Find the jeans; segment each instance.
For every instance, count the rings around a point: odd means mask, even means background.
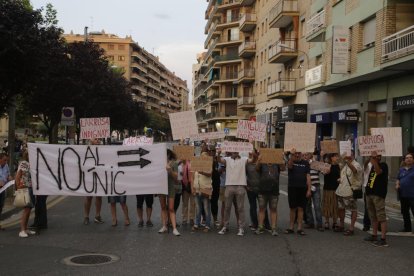
[[[206,214],[205,219],[205,223],[207,227],[210,227],[211,223],[211,212],[210,199],[200,194],[198,194],[195,196],[196,206],[197,212],[195,221],[195,225],[200,226],[201,224],[201,218],[203,209],[205,210]]]
[[[195,201],[194,196],[186,191],[183,190],[182,195],[182,221],[187,223],[188,219],[193,220],[195,216]]]
[[[257,205],[257,199],[258,195],[255,192],[247,190],[247,194],[249,202],[250,207],[249,210],[250,215],[251,223],[254,227],[257,227],[258,225]]]
[[[244,202],[244,200],[246,192],[245,186],[239,185],[228,185],[230,186],[226,186],[225,193],[225,203],[224,222],[224,226],[228,228],[229,224],[231,209],[231,208],[233,204],[233,199],[235,198],[237,203],[237,207],[239,215],[239,228],[243,229],[245,225]]]
[[[400,198],[401,206],[401,212],[403,216],[404,224],[404,229],[405,231],[410,232],[412,231],[412,227],[410,215],[410,209],[414,217],[414,199],[412,198]]]
[[[322,226],[322,221],[321,200],[321,196],[320,187],[321,186],[317,185],[312,187],[316,188],[315,189],[315,191],[312,191],[311,198],[308,199],[306,209],[306,220],[307,224],[311,225],[315,225],[314,216],[313,217],[312,206],[312,202],[313,204],[313,208],[315,213],[316,223],[317,226],[320,227]]]

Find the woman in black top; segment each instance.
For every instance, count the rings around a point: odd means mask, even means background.
[[[322,205],[323,215],[325,218],[325,229],[329,229],[329,219],[332,218],[332,229],[336,228],[336,224],[338,216],[338,210],[337,201],[336,190],[339,184],[338,180],[340,179],[340,167],[338,163],[339,158],[339,154],[332,154],[328,156],[328,163],[331,164],[331,168],[329,172],[324,175],[324,181],[323,192]]]

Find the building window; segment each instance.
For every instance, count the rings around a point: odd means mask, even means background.
[[[109,44],[108,46],[108,50],[114,50],[115,47],[114,44]]]
[[[118,61],[125,61],[125,56],[120,55],[119,57],[118,55]]]
[[[124,45],[120,44],[122,45],[118,45],[118,50],[125,50],[125,45]]]
[[[110,61],[114,61],[114,56],[113,55],[109,55],[108,57],[107,55],[108,60]]]
[[[374,45],[375,44],[376,30],[376,18],[374,17],[363,23],[363,47],[366,48]]]

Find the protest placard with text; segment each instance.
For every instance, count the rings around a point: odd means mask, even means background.
[[[262,148],[259,149],[261,159],[260,161],[261,163],[280,164],[284,164],[284,154],[283,149]]]
[[[324,140],[320,142],[321,150],[322,151],[327,154],[332,153],[337,153],[339,152],[338,143],[336,140]]]
[[[124,139],[123,144],[124,145],[152,145],[153,143],[153,138],[151,137],[141,136],[137,136],[139,137],[129,137]]]
[[[347,140],[349,141],[341,141],[339,142],[340,146],[340,154],[341,156],[345,154],[345,156],[351,156],[352,154],[352,146],[351,141]]]
[[[248,140],[259,141],[264,142],[266,138],[266,128],[267,128],[266,124],[258,122],[246,120],[240,120],[238,121],[237,134],[237,138],[245,139]]]
[[[212,156],[202,156],[196,157],[192,156],[190,160],[191,164],[191,171],[195,171],[202,172],[210,173],[212,172],[213,158]]]
[[[307,123],[285,122],[285,135],[284,150],[289,151],[294,148],[295,148],[297,152],[314,152],[315,148],[316,123]]]
[[[389,128],[371,128],[371,135],[383,135],[385,144],[385,152],[382,156],[397,156],[399,157],[403,155],[402,136],[402,128],[400,127],[391,127]]]
[[[311,169],[316,170],[322,172],[326,174],[328,173],[331,167],[331,165],[327,163],[317,161],[314,161],[310,162],[310,167]]]
[[[109,138],[111,133],[110,132],[110,118],[108,117],[102,117],[98,118],[81,118],[80,121],[80,139],[90,139]]]
[[[219,132],[214,132],[200,133],[192,135],[190,135],[190,140],[195,141],[211,140],[222,139],[226,136],[224,131],[217,131]]]
[[[245,142],[233,142],[225,141],[221,144],[220,148],[222,152],[252,152],[253,150],[253,146],[251,143]]]
[[[192,157],[194,157],[194,147],[192,146],[185,146],[177,145],[173,147],[173,150],[176,155],[178,160],[188,160]]]
[[[170,113],[169,115],[171,128],[174,140],[178,140],[183,139],[190,138],[191,135],[197,135],[198,133],[198,129],[195,111],[186,111],[184,112]]]
[[[372,153],[375,152],[379,155],[381,155],[385,154],[385,143],[383,135],[373,135],[371,136],[359,136],[358,139],[358,147],[360,156],[371,156]]]

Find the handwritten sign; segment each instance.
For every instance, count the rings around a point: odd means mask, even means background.
[[[105,138],[109,138],[110,136],[110,118],[108,117],[103,117],[99,118],[81,118],[80,121],[80,139],[86,139]]]
[[[321,147],[321,151],[323,151],[325,153],[337,153],[339,152],[338,143],[336,140],[325,140],[320,142]]]
[[[223,152],[252,152],[253,150],[253,146],[251,143],[245,142],[235,142],[223,141],[225,142],[221,143],[220,148]]]
[[[182,146],[178,145],[173,147],[173,150],[176,155],[178,160],[190,160],[190,158],[194,157],[194,147],[192,146]]]
[[[174,140],[178,140],[183,139],[190,138],[191,135],[197,135],[198,133],[198,129],[195,111],[187,111],[183,112],[171,113],[169,115],[170,121],[173,137]]]
[[[377,154],[381,155],[385,154],[385,145],[384,136],[382,135],[373,135],[371,136],[359,136],[358,139],[358,144],[359,152],[360,156],[371,156],[372,152],[376,152]]]
[[[383,135],[385,144],[385,152],[382,156],[397,156],[399,157],[403,155],[402,136],[402,128],[400,127],[391,127],[389,128],[371,128],[371,135]]]
[[[289,151],[293,148],[295,148],[297,152],[314,152],[315,145],[316,127],[316,123],[305,123],[285,122],[285,133],[284,150]]]
[[[347,140],[349,141],[341,141],[339,142],[340,150],[340,155],[346,154],[344,155],[346,156],[351,156],[352,154],[352,146],[351,141]]]
[[[261,163],[263,163],[268,164],[266,163],[275,164],[284,164],[284,157],[283,159],[284,153],[282,149],[261,148],[260,148],[259,152],[260,152],[261,159]]]
[[[99,146],[39,144],[29,143],[29,150],[30,170],[32,177],[33,191],[35,195],[57,195],[80,196],[108,196],[150,194],[168,194],[168,188],[166,167],[167,163],[166,144],[159,144],[144,146]]]
[[[331,165],[327,163],[317,161],[313,161],[311,162],[310,163],[310,168],[317,171],[320,171],[326,174],[328,173],[331,167]]]
[[[211,173],[212,171],[213,161],[213,157],[211,156],[201,156],[197,157],[191,157],[190,161],[191,165],[191,171],[195,171],[202,172]]]
[[[153,139],[152,137],[141,136],[137,137],[129,137],[125,139],[124,138],[123,145],[135,145],[133,146],[140,145],[152,145],[153,143]]]
[[[15,184],[15,180],[14,180],[7,182],[0,190],[0,194],[2,193],[8,188]]]
[[[237,134],[237,138],[239,138],[248,140],[259,141],[264,142],[266,138],[266,130],[267,126],[263,123],[245,120],[240,120],[238,121]]]
[[[218,132],[212,132],[202,133],[191,135],[190,136],[190,140],[195,141],[211,140],[220,139],[224,139],[225,137],[226,136],[224,131],[220,131]]]

